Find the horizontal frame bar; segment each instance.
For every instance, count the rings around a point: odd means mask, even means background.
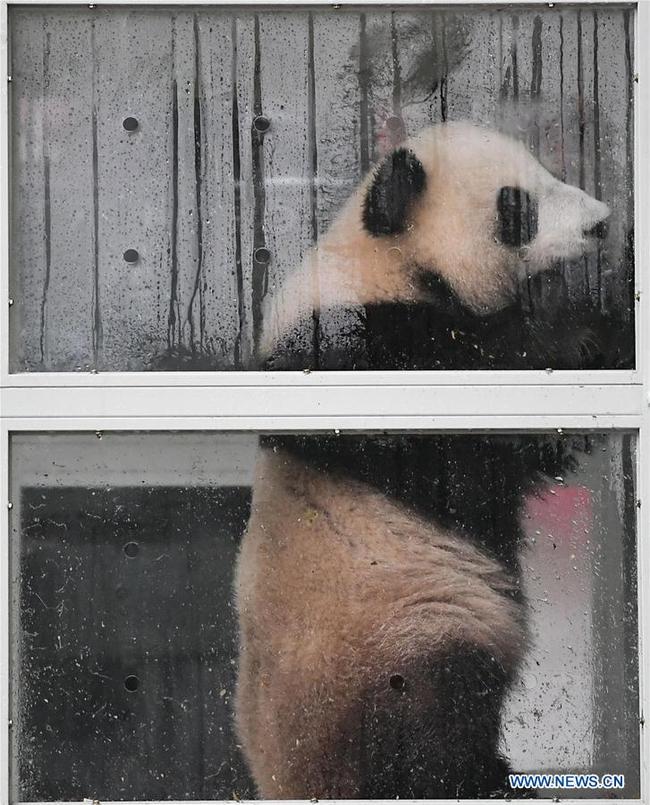
[[[440,433],[494,432],[507,433],[624,430],[639,430],[639,418],[635,416],[580,415],[568,416],[456,416],[438,417],[425,415],[419,416],[350,416],[338,415],[334,416],[274,416],[245,418],[241,416],[181,417],[91,417],[2,419],[2,426],[10,433],[15,432],[146,431],[194,431],[287,432],[382,432],[429,431]]]
[[[404,799],[399,801],[401,805],[421,805],[425,802],[431,802],[437,805],[475,805],[482,802],[490,803],[497,802],[504,802],[502,800],[458,799],[414,800]],[[194,805],[214,805],[215,801],[201,801],[197,800],[187,801],[160,801],[147,800],[143,801],[101,801],[101,805],[186,805],[190,802]],[[235,805],[258,805],[262,801],[268,805],[286,805],[287,800],[220,800],[219,802]],[[326,800],[328,805],[338,805],[338,803],[353,803],[357,805],[380,805],[380,803],[394,803],[394,800],[369,800],[365,799],[351,800],[333,800]],[[562,805],[601,805],[609,800],[603,799],[582,799],[561,798]],[[639,805],[640,799],[616,799],[617,805]],[[92,805],[98,801],[87,799],[80,802],[66,802],[66,805]],[[54,805],[50,802],[24,802],[19,805]],[[558,801],[556,797],[539,798],[538,801]],[[293,800],[288,802],[310,804],[311,800]]]
[[[332,8],[343,7],[360,7],[364,5],[385,6],[402,5],[406,6],[431,5],[433,0],[395,0],[391,3],[384,0],[370,3],[365,0],[345,0],[335,3],[328,3],[321,0],[301,0],[297,2],[290,0],[221,0],[217,3],[213,0],[194,0],[190,3],[185,0],[136,0],[128,3],[123,0],[105,0],[96,4],[88,3],[88,0],[6,0],[8,5],[84,5],[93,7],[119,5],[155,5],[160,6],[183,5],[260,6],[269,7],[285,5],[298,6],[324,6]],[[508,0],[507,6],[518,5],[534,6],[539,5],[577,5],[576,0],[555,0],[549,4],[548,0]],[[494,0],[475,0],[471,3],[466,0],[447,0],[440,2],[433,1],[433,4],[440,6],[470,6],[483,5],[504,6]],[[648,0],[637,0],[637,3],[626,3],[621,0],[579,0],[579,5],[636,5]]]
[[[316,388],[303,385],[268,386],[259,384],[244,386],[201,386],[135,387],[111,386],[75,388],[62,387],[5,389],[3,396],[3,417],[15,419],[44,419],[63,420],[71,418],[96,420],[131,419],[235,419],[249,422],[249,428],[258,428],[257,421],[272,419],[280,421],[307,419],[320,421],[353,418],[380,420],[388,423],[400,418],[426,418],[439,420],[441,424],[465,418],[480,420],[508,417],[525,421],[552,423],[563,417],[577,417],[584,421],[621,417],[638,418],[642,413],[642,392],[636,385],[606,386],[558,386],[554,385],[470,386],[459,385],[429,386],[423,384],[403,386],[359,385],[351,392],[348,385],[320,385]]]
[[[601,370],[597,371],[553,370],[525,371],[514,370],[442,371],[315,371],[259,372],[251,371],[213,372],[207,371],[175,372],[29,373],[10,374],[5,377],[1,388],[45,388],[144,387],[209,386],[214,387],[252,386],[269,387],[285,386],[310,388],[325,386],[349,387],[366,386],[437,386],[506,385],[597,386],[642,385],[641,374],[635,370]]]

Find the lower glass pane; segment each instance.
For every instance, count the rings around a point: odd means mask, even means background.
[[[638,797],[639,746],[634,434],[620,432],[572,434],[461,434],[269,435],[197,433],[14,434],[11,441],[12,531],[12,789],[18,801],[275,798],[455,798],[499,796]],[[593,776],[514,781],[509,772]]]

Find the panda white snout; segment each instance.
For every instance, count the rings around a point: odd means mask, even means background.
[[[600,243],[606,239],[608,231],[608,221],[610,214],[610,208],[604,203],[588,197],[590,203],[587,208],[588,215],[587,220],[582,222],[581,243],[581,256],[594,251]]]
[[[553,188],[541,196],[539,207],[539,232],[534,247],[535,254],[530,256],[542,266],[556,260],[570,260],[578,258],[592,251],[607,236],[607,220],[610,215],[610,209],[607,204],[587,194],[579,188],[564,184],[558,181]]]
[[[607,204],[591,197],[582,191],[580,191],[584,197],[584,213],[587,220],[583,221],[582,232],[584,238],[604,239],[607,235],[608,227],[607,221],[610,215],[611,211]]]

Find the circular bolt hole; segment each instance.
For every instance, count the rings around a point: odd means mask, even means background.
[[[271,254],[269,249],[265,247],[260,247],[255,250],[254,255],[254,259],[256,263],[263,264],[267,264],[271,258]]]
[[[134,263],[138,261],[139,257],[139,253],[134,249],[127,249],[123,255],[124,260],[128,263]]]
[[[257,132],[263,133],[267,131],[270,127],[271,123],[270,119],[263,115],[259,115],[254,118],[253,122],[253,126]]]
[[[132,558],[136,556],[139,552],[139,546],[137,542],[132,541],[125,544],[123,548],[124,552],[128,558]]]
[[[403,123],[402,119],[398,116],[389,116],[386,121],[386,125],[389,130],[393,132],[399,132],[403,127]]]
[[[403,690],[405,686],[405,681],[404,677],[400,674],[393,674],[390,678],[389,683],[391,688],[395,690]]]
[[[123,126],[125,130],[131,132],[137,130],[139,126],[139,123],[137,119],[133,117],[126,117],[123,121]]]
[[[139,684],[139,680],[137,676],[133,675],[128,675],[124,680],[124,685],[127,691],[131,692],[135,692],[138,688]]]

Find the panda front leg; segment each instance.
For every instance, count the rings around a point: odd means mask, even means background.
[[[458,644],[436,661],[426,660],[408,663],[400,673],[395,673],[367,698],[363,711],[362,742],[360,770],[360,796],[366,798],[476,798],[497,797],[512,794],[508,781],[509,767],[498,748],[503,701],[513,674],[482,648]]]

